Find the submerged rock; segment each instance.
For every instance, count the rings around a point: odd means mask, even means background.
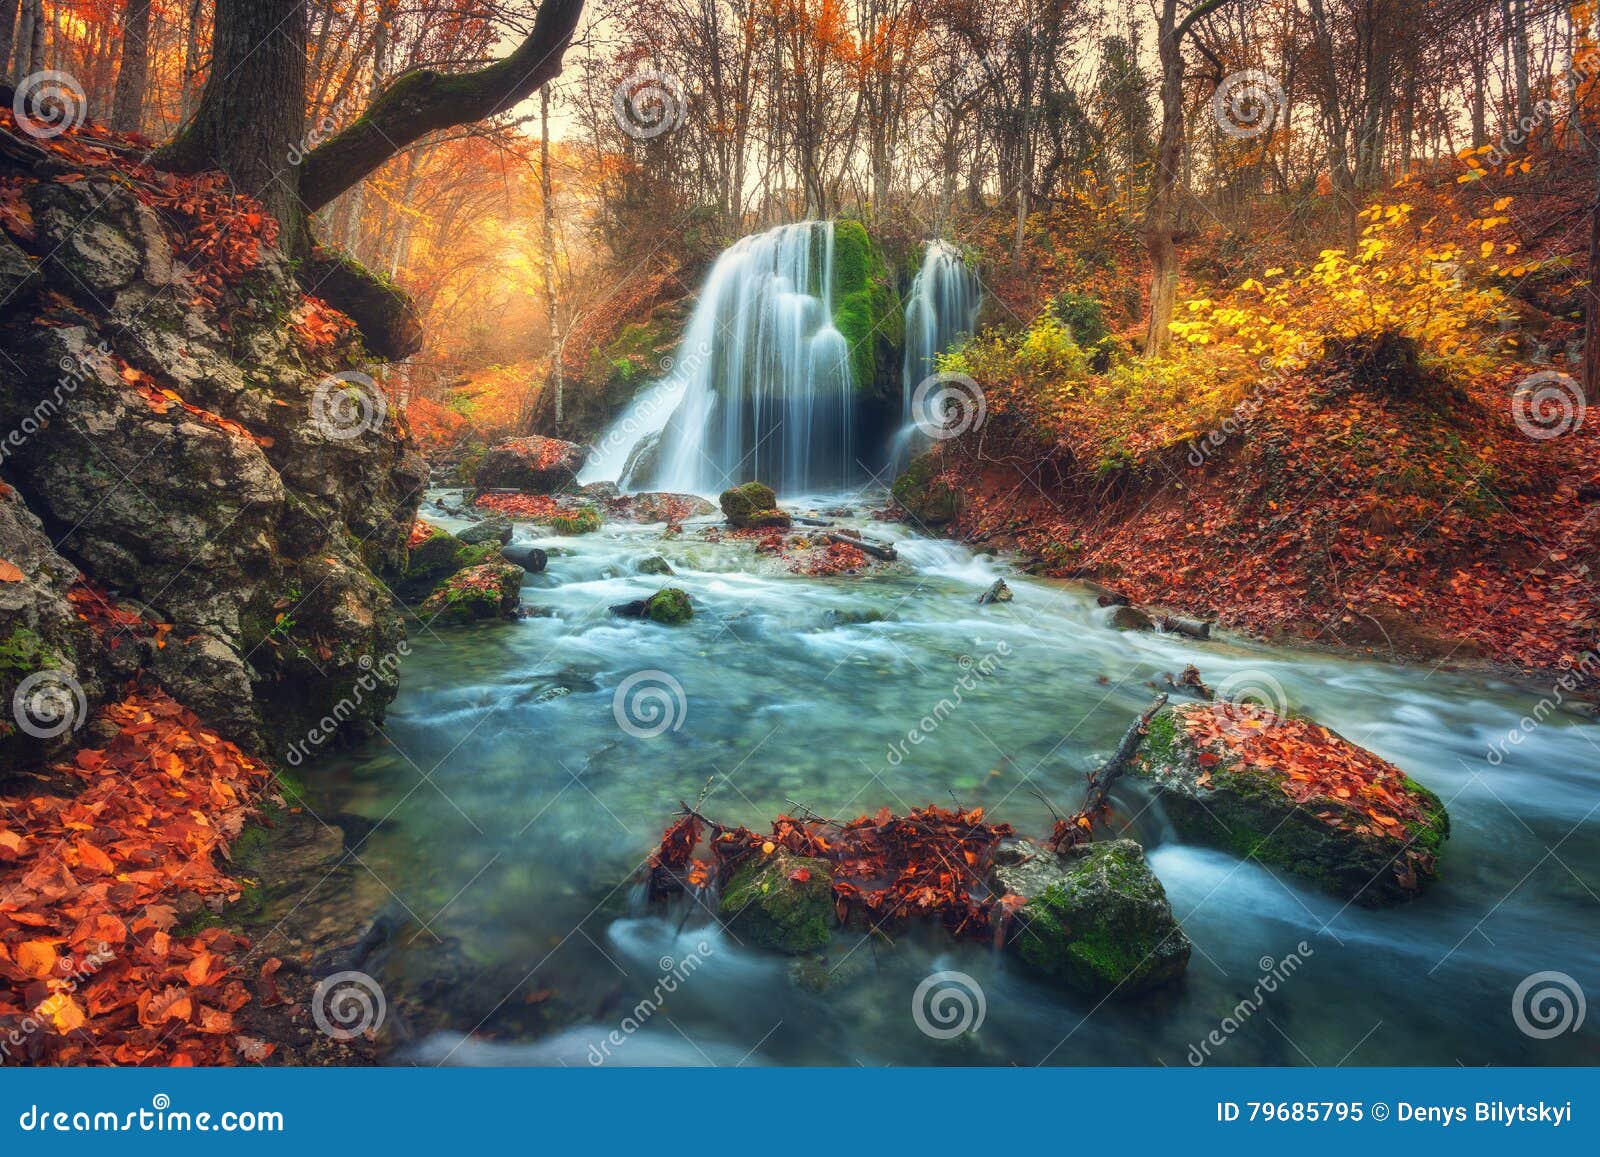
[[[692,619],[693,609],[688,594],[681,589],[667,587],[648,597],[610,606],[610,612],[621,617],[636,618],[646,618],[665,625],[679,625]]]
[[[928,527],[950,522],[960,513],[961,497],[959,492],[937,479],[940,463],[935,451],[929,451],[914,459],[892,485],[891,493],[896,502],[916,521]]]
[[[550,494],[576,486],[576,476],[583,463],[585,449],[577,444],[535,435],[505,440],[486,451],[475,475],[475,484],[478,489],[509,488],[532,494]]]
[[[490,562],[467,568],[447,578],[421,605],[418,613],[433,624],[448,624],[509,617],[516,611],[520,600],[519,591],[524,571],[518,566],[503,562]]]
[[[1130,605],[1118,605],[1109,618],[1110,625],[1117,630],[1151,631],[1155,629],[1155,623],[1147,613]]]
[[[1048,975],[1090,994],[1133,995],[1173,980],[1184,972],[1193,947],[1173,916],[1164,888],[1145,862],[1143,849],[1133,840],[1120,839],[1079,846],[1060,856],[1018,840],[1007,841],[995,852],[993,873],[1003,892],[1028,898],[1018,913],[1010,944],[1026,962]]]
[[[651,555],[642,560],[638,565],[637,572],[641,574],[668,576],[675,574],[670,564],[661,555]]]
[[[831,866],[826,860],[800,857],[780,851],[768,856],[757,855],[734,871],[723,892],[719,916],[738,936],[763,947],[791,954],[805,953],[826,946],[834,919]]]
[[[719,498],[719,504],[728,523],[740,529],[765,528],[788,528],[791,524],[790,516],[777,508],[776,494],[771,488],[760,482],[749,482],[723,491]]]
[[[1169,819],[1185,839],[1231,851],[1304,876],[1336,894],[1370,907],[1412,898],[1437,876],[1437,858],[1449,833],[1449,818],[1438,796],[1410,779],[1399,768],[1319,725],[1242,704],[1222,702],[1180,705],[1153,718],[1145,741],[1139,774],[1151,784]]]

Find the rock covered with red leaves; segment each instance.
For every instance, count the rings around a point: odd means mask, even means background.
[[[475,475],[475,485],[480,491],[498,488],[508,488],[536,495],[548,495],[576,485],[576,475],[582,466],[585,455],[584,448],[574,443],[536,435],[505,440],[486,451]]]
[[[1317,724],[1246,705],[1221,702],[1180,706],[1151,720],[1139,773],[1152,786],[1167,815],[1184,839],[1219,847],[1311,879],[1328,890],[1363,905],[1376,906],[1414,898],[1436,876],[1438,856],[1449,833],[1448,815],[1438,797],[1383,759]]]

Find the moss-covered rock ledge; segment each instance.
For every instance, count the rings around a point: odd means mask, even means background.
[[[1336,894],[1368,907],[1411,899],[1437,877],[1439,856],[1449,833],[1449,818],[1439,797],[1378,756],[1311,721],[1221,702],[1179,706],[1153,718],[1144,744],[1139,774],[1149,782],[1172,824],[1186,840],[1218,847],[1306,877]]]

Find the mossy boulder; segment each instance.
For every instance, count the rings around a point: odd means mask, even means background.
[[[1230,719],[1241,714],[1233,704],[1186,704],[1154,717],[1143,745],[1139,774],[1150,784],[1170,821],[1185,840],[1228,850],[1310,879],[1334,894],[1370,907],[1412,899],[1437,876],[1437,860],[1449,833],[1449,818],[1439,797],[1378,756],[1309,721],[1250,708],[1247,727],[1223,729],[1224,738],[1204,738],[1217,730],[1206,717]],[[1291,732],[1296,743],[1268,748],[1262,739]],[[1286,746],[1304,766],[1291,769],[1280,764]]]
[[[524,572],[520,567],[504,562],[491,562],[467,568],[447,578],[421,605],[418,613],[432,625],[459,623],[506,618],[516,611],[520,601],[519,591]]]
[[[585,504],[563,511],[551,517],[548,524],[556,534],[566,536],[577,536],[596,532],[601,528],[602,520],[599,510],[592,505]]]
[[[655,622],[670,625],[678,625],[689,621],[693,614],[692,604],[687,593],[681,589],[668,587],[661,590],[646,600],[646,616]]]
[[[475,484],[480,491],[493,488],[510,488],[533,494],[551,494],[576,487],[576,475],[584,463],[584,448],[576,444],[552,438],[531,435],[502,441],[486,451],[477,469]]]
[[[942,465],[936,451],[929,451],[914,459],[892,485],[891,493],[896,502],[914,519],[924,525],[933,526],[950,522],[961,512],[961,493],[937,479]]]
[[[835,919],[832,889],[831,864],[821,859],[799,857],[780,851],[770,855],[758,854],[736,870],[724,889],[720,907],[721,919],[742,939],[769,949],[791,954],[809,953],[825,946]]]
[[[753,481],[725,490],[719,497],[719,504],[728,523],[737,528],[781,527],[786,529],[791,523],[789,515],[777,509],[776,493],[763,483]]]
[[[487,562],[498,552],[499,542],[468,544],[442,528],[435,527],[429,537],[409,548],[404,570],[390,585],[396,596],[407,602],[418,602],[430,594],[448,577],[464,569]]]
[[[637,567],[638,573],[646,575],[670,576],[675,573],[669,562],[659,555],[651,555],[640,561]]]
[[[1007,841],[996,851],[993,868],[997,884],[1006,893],[1026,897],[1009,943],[1029,965],[1077,990],[1096,995],[1130,996],[1174,980],[1185,971],[1193,947],[1174,918],[1164,888],[1147,865],[1142,848],[1132,840],[1121,839],[1083,845],[1060,856],[1021,841]]]

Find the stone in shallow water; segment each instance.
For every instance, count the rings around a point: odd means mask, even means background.
[[[723,892],[719,915],[738,936],[763,947],[793,954],[813,951],[826,945],[834,918],[831,866],[826,860],[793,856],[782,851],[765,856],[758,853],[734,872]]]
[[[418,613],[432,624],[446,624],[507,617],[516,611],[519,601],[519,591],[524,572],[516,565],[499,562],[468,567],[445,580],[421,605]]]
[[[1183,704],[1155,717],[1145,738],[1139,774],[1151,784],[1168,818],[1185,840],[1217,847],[1291,871],[1361,905],[1376,906],[1412,898],[1437,876],[1436,860],[1449,833],[1449,819],[1441,800],[1393,765],[1327,729],[1302,719],[1280,717],[1264,709],[1220,700],[1212,704]],[[1283,750],[1293,751],[1309,770],[1327,766],[1348,796],[1309,794],[1290,781],[1289,769],[1275,765]],[[1191,734],[1191,725],[1209,735],[1208,716],[1237,738],[1199,742]],[[1286,749],[1279,741],[1287,736],[1296,742]],[[1286,782],[1302,798],[1298,800],[1285,791]]]
[[[493,542],[503,545],[509,543],[515,531],[510,520],[499,516],[491,516],[460,531],[456,536],[463,544],[476,545]]]
[[[1130,996],[1171,981],[1184,973],[1192,946],[1174,918],[1163,887],[1146,863],[1141,846],[1126,839],[1088,844],[1060,856],[1018,840],[1008,840],[996,851],[993,872],[1003,892],[1026,897],[1009,943],[1030,965],[1074,988],[1096,995]]]

